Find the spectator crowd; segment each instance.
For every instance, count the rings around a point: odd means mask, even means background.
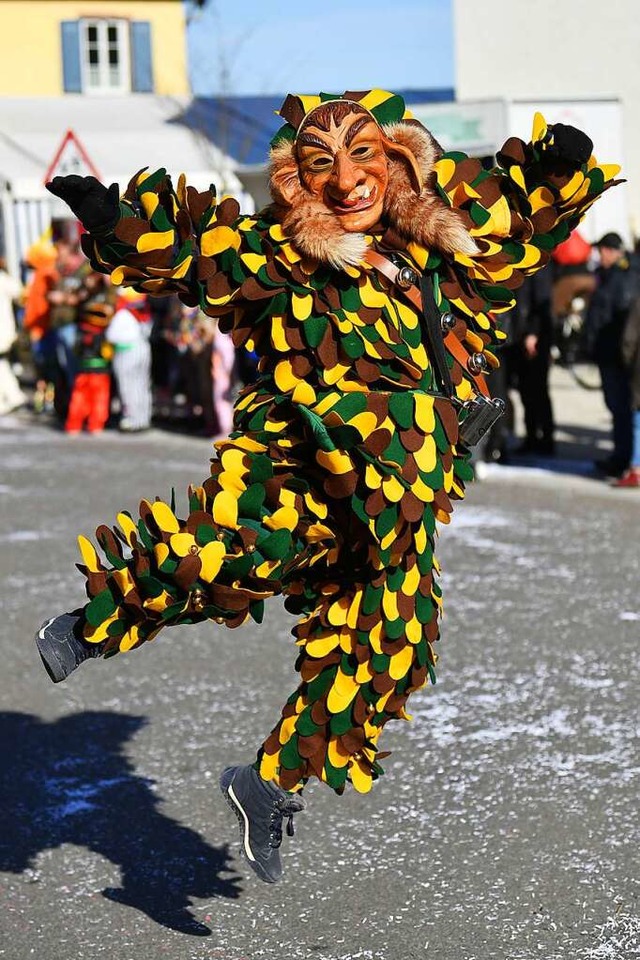
[[[255,374],[255,358],[245,351],[238,356],[229,337],[198,309],[184,306],[177,297],[149,298],[130,289],[112,287],[109,278],[93,270],[80,248],[72,224],[64,223],[65,229],[33,245],[26,254],[23,284],[11,277],[0,260],[0,416],[22,407],[30,407],[35,416],[46,416],[68,433],[99,433],[108,425],[130,433],[149,430],[152,420],[214,437],[231,430],[233,394],[240,384],[250,382]],[[20,371],[23,387],[18,381],[15,371]]]

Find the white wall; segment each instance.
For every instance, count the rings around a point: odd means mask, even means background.
[[[585,99],[621,99],[623,107],[624,153],[622,157],[607,155],[607,144],[600,145],[597,131],[586,130],[594,137],[596,157],[605,162],[624,162],[623,175],[630,180],[628,191],[632,232],[640,236],[640,26],[640,0],[466,0],[454,0],[454,42],[457,98],[461,100],[489,97],[534,101]]]

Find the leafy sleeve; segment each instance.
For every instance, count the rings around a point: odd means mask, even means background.
[[[225,325],[233,334],[234,317],[242,312],[258,293],[264,302],[282,289],[280,282],[258,283],[257,274],[267,263],[270,250],[267,230],[260,230],[256,219],[240,216],[237,201],[230,197],[217,202],[214,188],[201,192],[186,184],[184,176],[180,177],[175,188],[165,169],[150,173],[143,171],[134,176],[120,202],[120,217],[112,232],[105,236],[84,235],[83,248],[95,269],[110,273],[113,284],[128,286],[155,296],[175,293],[187,305],[198,306],[209,316],[230,316]]]
[[[516,291],[526,277],[546,265],[554,248],[566,239],[592,205],[607,189],[621,181],[614,179],[620,168],[616,165],[600,165],[593,155],[581,166],[553,156],[548,124],[540,114],[535,115],[531,143],[511,137],[497,154],[497,166],[490,170],[484,169],[480,161],[459,153],[446,153],[436,164],[437,190],[450,206],[460,211],[478,247],[478,253],[470,256],[461,253],[437,266],[441,305],[464,320],[471,347],[484,351],[493,367],[496,359],[485,348],[505,337],[497,327],[497,315],[514,307]]]

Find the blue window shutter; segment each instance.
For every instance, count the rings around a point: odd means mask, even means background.
[[[63,81],[64,91],[70,93],[82,93],[80,50],[80,26],[79,21],[61,21],[61,30],[63,71]]]
[[[151,24],[147,21],[132,21],[130,26],[131,60],[131,70],[132,90],[136,92],[149,93],[153,92],[153,81],[151,47]]]

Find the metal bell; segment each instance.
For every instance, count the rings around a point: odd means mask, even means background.
[[[489,366],[483,353],[479,352],[474,352],[469,358],[467,364],[468,369],[471,373],[476,375],[485,372]]]
[[[403,266],[398,271],[396,279],[396,284],[402,289],[408,289],[417,282],[418,276],[415,270],[408,266]]]
[[[446,312],[441,315],[441,327],[443,332],[445,333],[449,332],[454,329],[457,321],[454,315],[450,312]]]

